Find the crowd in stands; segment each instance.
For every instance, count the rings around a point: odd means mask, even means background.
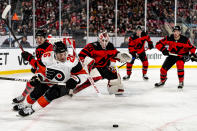
[[[61,29],[62,35],[73,35],[80,36],[78,35],[86,36],[86,31],[87,23],[86,0],[62,0],[62,14]],[[148,0],[147,5],[147,32],[152,36],[163,36],[167,34],[164,24],[167,23],[173,26],[174,22],[174,13],[175,5],[174,0]],[[90,0],[89,17],[89,29],[90,35],[97,35],[102,30],[107,30],[112,33],[116,32],[115,31],[115,0]],[[118,0],[118,16],[117,27],[118,36],[123,36],[128,35],[133,32],[137,25],[144,25],[144,20],[145,14],[144,7],[145,9],[145,4],[144,0]],[[20,20],[13,20],[12,23],[13,23],[12,27],[18,35],[33,35],[33,20],[32,1],[28,0],[23,0],[16,6],[21,6],[18,16]],[[35,0],[36,13],[36,29],[59,18],[59,0]],[[192,25],[197,25],[197,13],[195,0],[177,0],[178,2],[177,10],[178,12],[177,22],[183,23],[189,26],[192,22]],[[59,20],[51,24],[46,28],[48,33],[54,35],[59,35]],[[4,35],[7,34],[8,30],[2,20],[0,22],[0,35]],[[1,13],[8,3],[2,1],[0,4],[0,11]],[[12,10],[12,14],[16,11]]]

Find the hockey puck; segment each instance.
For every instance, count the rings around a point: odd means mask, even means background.
[[[114,129],[115,128],[119,127],[118,124],[113,124]]]

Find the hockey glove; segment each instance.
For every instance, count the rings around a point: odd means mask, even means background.
[[[197,55],[193,53],[190,55],[190,57],[192,62],[195,61],[197,62]]]
[[[169,56],[169,51],[166,49],[165,48],[162,52],[163,55],[165,56]]]
[[[152,43],[151,41],[149,44],[148,42],[148,47],[150,50],[154,48],[153,44]]]
[[[21,53],[22,58],[27,61],[31,61],[31,59],[33,59],[32,53],[31,55],[29,52],[24,51],[24,52]]]
[[[30,81],[30,84],[35,87],[36,87],[36,86],[41,84],[41,81],[39,77],[37,76],[33,76]]]
[[[36,69],[32,68],[31,68],[31,71],[34,75],[36,71]]]

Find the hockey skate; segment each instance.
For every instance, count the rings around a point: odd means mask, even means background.
[[[143,78],[144,80],[148,80],[149,79],[147,75],[145,74],[143,74]]]
[[[155,83],[155,87],[157,88],[158,87],[164,86],[165,83],[167,79],[166,80],[162,82],[161,80],[159,83]]]
[[[18,104],[13,106],[13,110],[16,111],[18,111],[27,107],[23,104],[21,103]]]
[[[129,80],[130,76],[131,75],[127,75],[123,77],[123,80]]]
[[[23,101],[24,101],[25,97],[22,95],[21,95],[17,97],[12,100],[13,102],[13,104],[19,103]]]
[[[24,117],[32,114],[35,112],[32,108],[32,106],[28,107],[27,107],[20,110],[19,110],[18,114],[19,112],[19,115]]]
[[[182,89],[184,85],[183,81],[182,83],[181,81],[178,86],[178,89]]]

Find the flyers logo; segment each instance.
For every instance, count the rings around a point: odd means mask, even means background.
[[[55,77],[55,80],[59,81],[63,81],[65,78],[64,73],[58,70],[53,69],[49,68],[47,68],[46,76],[49,80],[53,80]]]

